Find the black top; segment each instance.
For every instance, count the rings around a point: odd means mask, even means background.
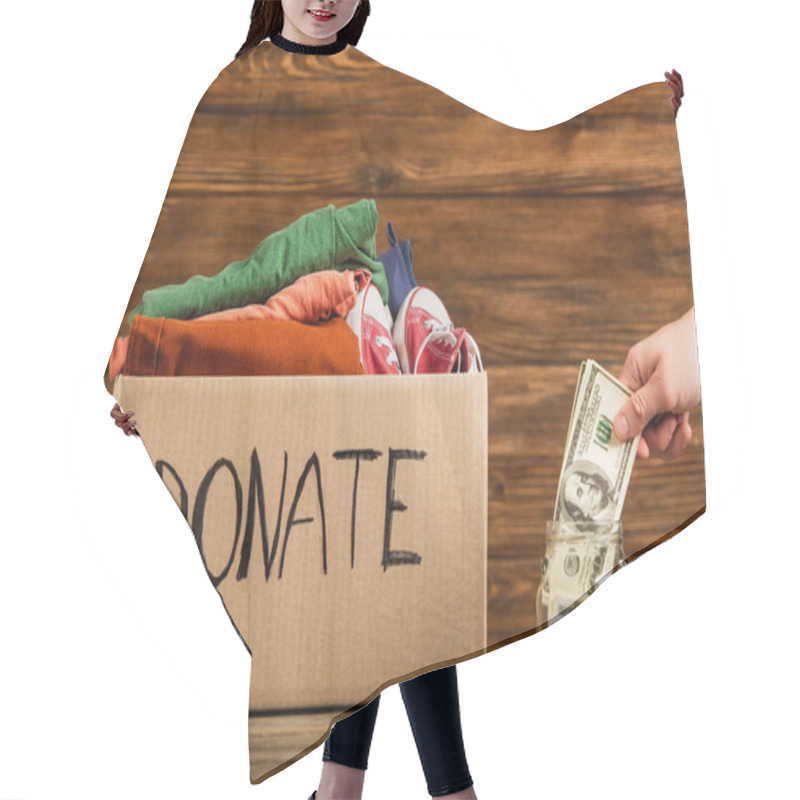
[[[333,43],[322,45],[312,45],[300,44],[287,39],[279,33],[275,33],[270,38],[271,42],[282,49],[292,52],[308,54],[328,55],[340,52],[346,48],[348,43],[345,39],[338,39]]]

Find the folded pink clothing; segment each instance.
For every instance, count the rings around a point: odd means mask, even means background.
[[[196,320],[244,320],[261,319],[291,321],[310,323],[326,321],[335,317],[344,318],[355,305],[358,292],[370,282],[371,274],[365,269],[340,271],[328,270],[302,276],[262,304],[254,304],[239,308],[233,308],[207,314],[196,318]]]
[[[190,322],[262,320],[303,322],[308,323],[322,322],[337,317],[344,318],[355,305],[357,295],[371,280],[371,273],[365,269],[339,271],[327,270],[302,276],[289,286],[274,295],[264,303],[223,310],[198,317]],[[114,344],[109,364],[109,378],[113,381],[122,370],[127,357],[128,337],[118,337]]]

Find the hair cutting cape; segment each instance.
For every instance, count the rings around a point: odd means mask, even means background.
[[[388,685],[527,636],[571,610],[620,565],[679,531],[704,510],[703,436],[699,410],[692,414],[693,439],[681,459],[636,461],[615,536],[592,540],[593,531],[579,525],[565,544],[549,538],[581,362],[590,358],[617,376],[630,347],[693,306],[685,198],[670,90],[661,82],[640,87],[547,130],[525,131],[504,125],[350,47],[334,55],[292,53],[267,40],[229,65],[205,93],[191,121],[159,219],[122,322],[105,383],[126,410],[134,410],[143,443],[196,538],[202,568],[252,657],[250,700],[251,781],[260,782],[319,745],[335,719],[361,706]],[[466,329],[480,348],[485,373],[401,376],[363,374],[360,337],[343,320],[369,283],[396,312],[391,284],[400,270],[441,298],[455,327]],[[251,309],[269,301],[294,310],[276,318]],[[339,273],[342,280],[308,289],[308,275]],[[608,483],[577,471],[589,493],[608,491]],[[601,419],[590,433],[602,445],[614,437]],[[310,296],[272,299],[287,288]],[[247,309],[222,320],[219,311]]]

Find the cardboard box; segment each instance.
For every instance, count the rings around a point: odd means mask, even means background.
[[[122,408],[136,410],[137,426],[153,463],[194,532],[205,569],[252,655],[250,711],[352,707],[386,684],[416,671],[482,651],[486,645],[487,473],[487,380],[485,375],[314,377],[147,378],[119,376],[113,390]]]

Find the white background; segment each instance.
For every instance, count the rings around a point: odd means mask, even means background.
[[[796,796],[797,650],[797,382],[797,91],[789,55],[796,50],[789,3],[671,3],[376,0],[359,49],[387,65],[418,77],[497,119],[528,130],[552,126],[675,68],[685,76],[686,97],[677,121],[688,206],[705,416],[708,513],[684,532],[611,578],[583,607],[550,630],[459,667],[464,736],[479,797],[778,798]],[[247,31],[251,1],[45,2],[3,4],[2,234],[2,458],[4,465],[0,548],[0,798],[306,798],[318,782],[321,750],[256,788],[249,785],[247,726],[249,659],[202,570],[191,535],[154,473],[141,441],[124,437],[112,424],[102,377],[117,326],[148,246],[189,121],[205,89],[233,57]],[[399,693],[394,687],[383,695],[364,798],[425,798],[425,786]]]

